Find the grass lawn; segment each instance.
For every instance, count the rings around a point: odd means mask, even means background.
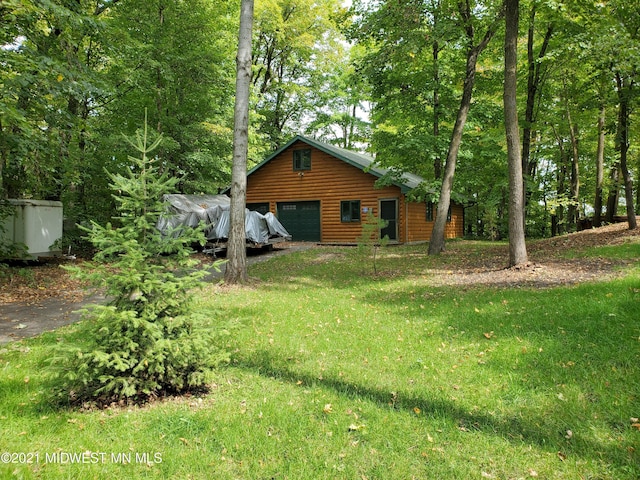
[[[578,285],[543,288],[476,285],[432,286],[431,276],[446,269],[448,258],[427,258],[425,247],[389,247],[378,254],[378,276],[371,275],[369,265],[358,264],[350,248],[317,248],[282,256],[252,266],[249,274],[258,279],[250,288],[207,286],[197,300],[214,326],[219,319],[232,319],[237,327],[231,338],[232,364],[211,374],[211,391],[205,395],[162,400],[146,406],[83,411],[54,409],[48,402],[48,381],[42,369],[55,344],[73,333],[73,327],[0,347],[0,478],[92,479],[137,478],[214,479],[638,479],[640,473],[640,268],[631,262],[620,279]],[[625,259],[640,258],[639,243],[583,251],[575,255],[592,259],[599,254]],[[495,245],[456,241],[451,248],[470,263]]]

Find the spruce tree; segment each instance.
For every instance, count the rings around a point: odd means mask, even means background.
[[[149,146],[146,126],[130,143],[140,154],[140,158],[129,156],[130,166],[126,174],[109,174],[118,212],[113,223],[102,226],[94,222],[86,231],[97,252],[90,268],[80,267],[73,269],[77,276],[104,290],[108,304],[91,306],[85,311],[79,334],[62,345],[60,353],[52,363],[58,379],[61,394],[73,402],[94,401],[101,404],[125,400],[141,401],[154,396],[204,389],[206,371],[226,358],[225,350],[216,348],[216,338],[224,329],[200,328],[204,315],[193,308],[191,300],[193,289],[203,285],[203,277],[210,271],[205,267],[197,267],[191,257],[193,242],[204,242],[203,228],[183,228],[164,236],[155,226],[165,211],[162,195],[172,192],[177,180],[158,172],[159,159],[148,156],[161,142],[161,136]]]

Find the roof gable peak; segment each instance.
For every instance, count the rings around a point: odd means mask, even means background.
[[[270,155],[264,160],[251,169],[247,174],[250,175],[267,163],[291,147],[298,142],[302,142],[306,144],[360,169],[365,172],[380,178],[389,173],[389,170],[381,167],[376,164],[375,158],[369,155],[346,149],[308,137],[301,135],[296,135],[283,146]],[[402,192],[406,193],[417,186],[424,180],[420,177],[415,175],[403,173],[400,181],[393,181],[392,183],[401,188]]]

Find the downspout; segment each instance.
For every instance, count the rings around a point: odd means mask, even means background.
[[[409,222],[408,207],[408,203],[406,200],[406,194],[401,197],[404,203],[405,209],[405,217],[404,221],[405,227],[405,242],[403,243],[409,243]]]
[[[462,238],[466,237],[465,236],[466,218],[466,208],[463,204],[462,209]]]

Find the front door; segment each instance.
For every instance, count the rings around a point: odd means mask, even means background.
[[[379,203],[380,219],[381,219],[387,222],[387,226],[380,230],[380,238],[388,237],[390,241],[398,241],[398,199],[389,199],[387,200],[380,200]]]

